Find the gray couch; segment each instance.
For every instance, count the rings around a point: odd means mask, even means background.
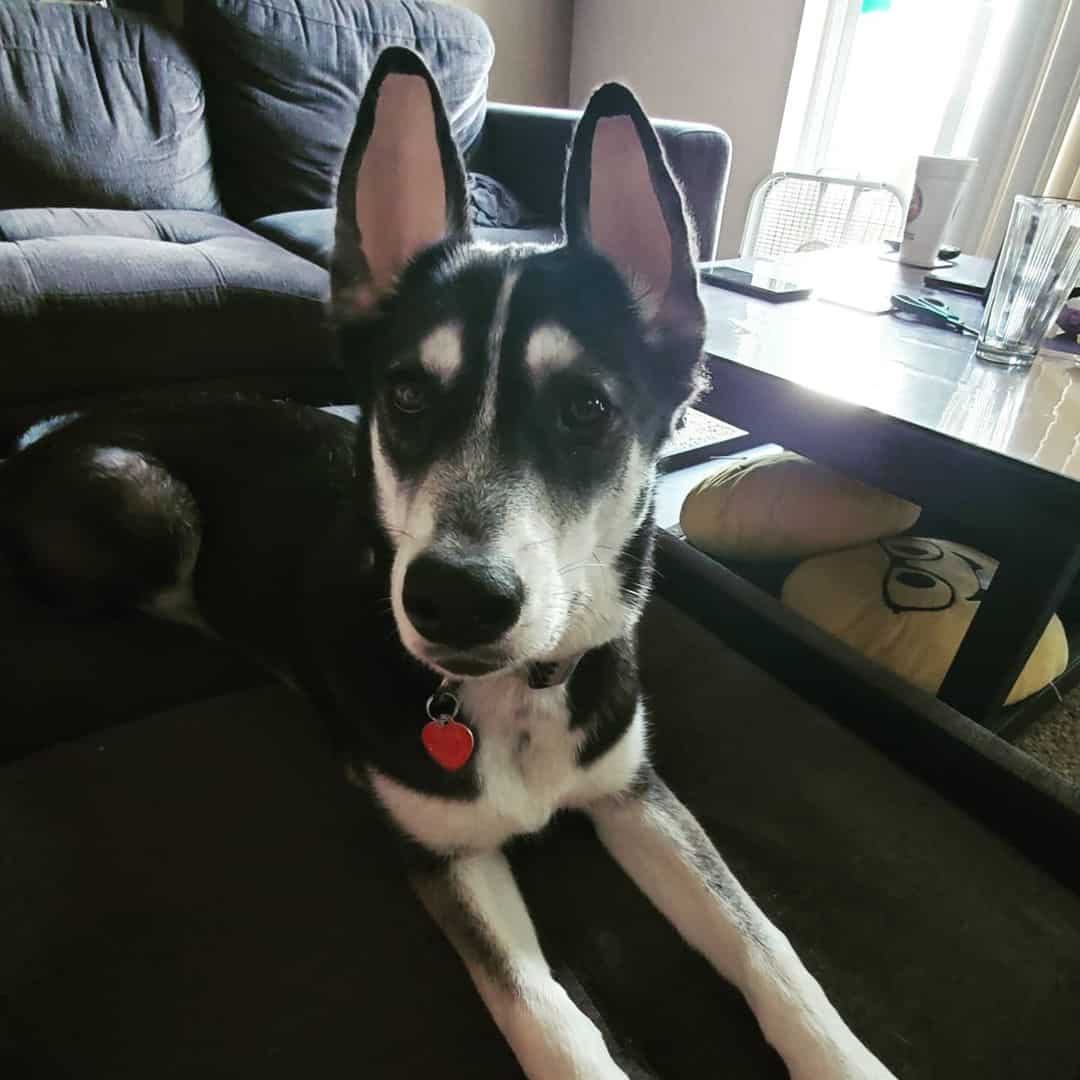
[[[349,401],[349,388],[333,359],[324,319],[334,180],[368,72],[385,44],[406,42],[424,55],[440,83],[456,137],[470,160],[474,222],[486,236],[548,239],[558,231],[561,176],[575,113],[489,104],[485,98],[494,45],[483,20],[464,9],[416,0],[189,0],[181,29],[148,13],[159,0],[142,0],[140,12],[23,0],[0,0],[0,449],[30,421],[101,396],[152,391],[244,391],[325,403]],[[133,621],[86,627],[59,620],[21,594],[0,559],[0,677],[6,701],[0,756],[19,754],[141,712],[194,698],[246,677],[241,668],[163,628],[149,636]],[[698,220],[703,253],[713,248],[727,175],[730,141],[714,128],[662,121],[660,132]]]
[[[102,394],[178,386],[271,393],[319,402],[347,401],[349,391],[331,358],[323,317],[334,181],[366,79],[377,54],[388,43],[406,44],[423,54],[440,84],[458,141],[474,174],[474,221],[506,238],[551,238],[558,231],[561,172],[574,117],[572,112],[489,105],[485,97],[494,44],[481,18],[460,8],[417,0],[192,0],[180,28],[147,14],[90,6],[4,0],[0,7],[0,444],[26,421]],[[663,123],[660,130],[699,227],[703,255],[713,247],[727,176],[730,143],[721,131],[701,125]]]

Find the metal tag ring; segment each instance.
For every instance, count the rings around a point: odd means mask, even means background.
[[[461,705],[460,701],[456,695],[447,689],[439,689],[427,699],[426,712],[429,719],[447,721],[455,719],[460,711]]]

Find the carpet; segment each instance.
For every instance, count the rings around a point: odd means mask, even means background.
[[[1018,747],[1074,784],[1080,786],[1080,686],[1065,694],[1061,701],[1035,720],[1014,742]]]

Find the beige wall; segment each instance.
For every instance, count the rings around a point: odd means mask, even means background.
[[[492,101],[561,107],[566,105],[569,79],[574,0],[453,0],[460,6],[470,9],[485,19],[493,35],[496,51],[489,94]]]
[[[569,105],[579,108],[594,85],[609,79],[621,79],[633,86],[650,115],[712,123],[725,129],[733,140],[733,167],[720,237],[719,255],[736,255],[752,189],[772,167],[803,8],[803,0],[591,0],[575,0]]]

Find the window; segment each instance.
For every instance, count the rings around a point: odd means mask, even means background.
[[[777,153],[776,169],[826,173],[883,182],[909,192],[918,155],[977,156],[975,143],[981,124],[998,91],[1007,44],[1015,35],[1019,0],[807,0]]]

